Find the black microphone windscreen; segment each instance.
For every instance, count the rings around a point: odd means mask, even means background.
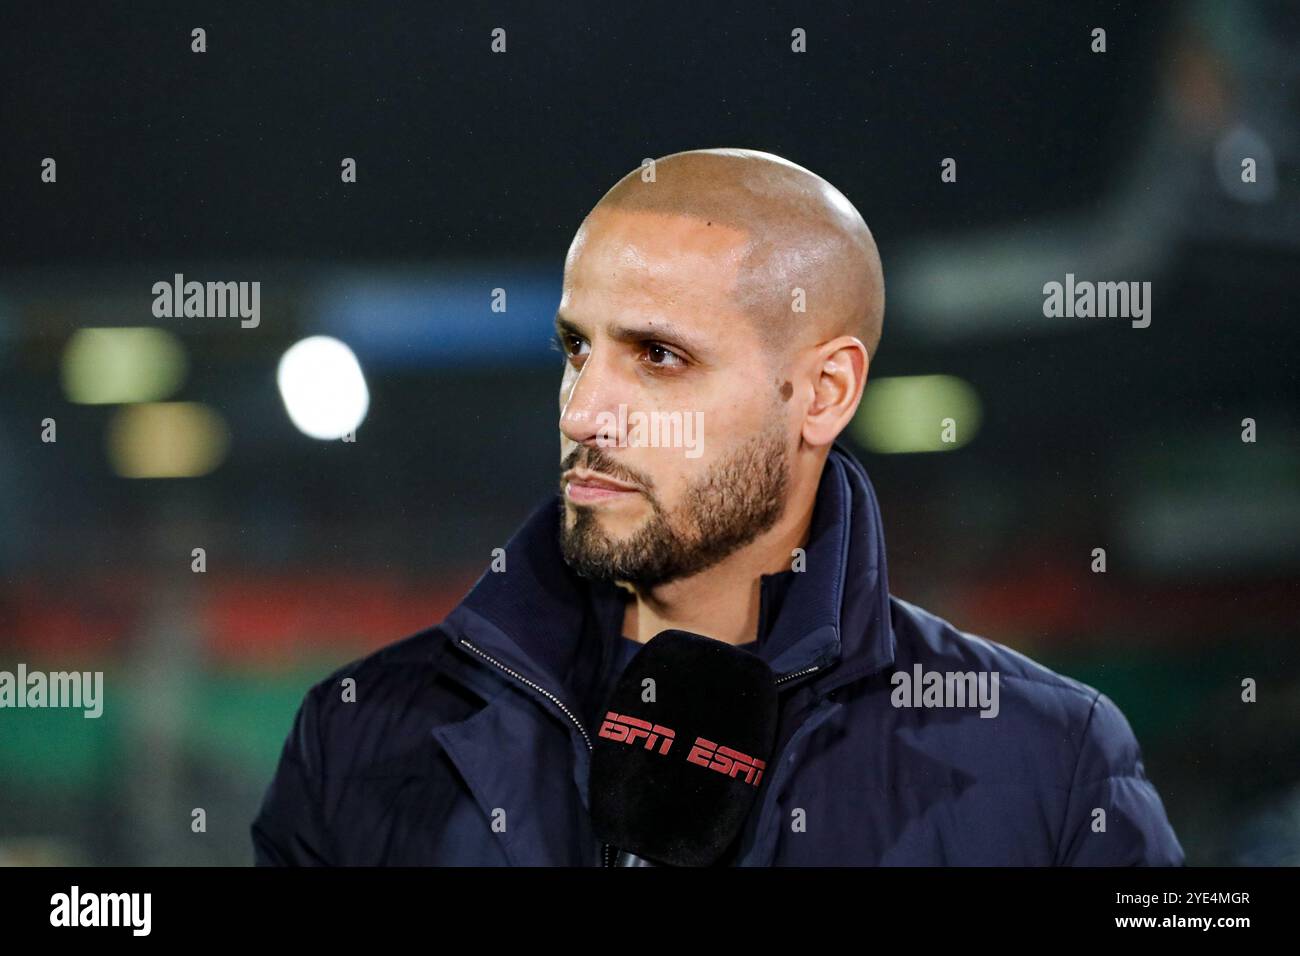
[[[683,631],[667,630],[645,644],[627,666],[613,692],[593,746],[589,794],[594,826],[601,839],[620,849],[667,866],[707,866],[717,861],[739,834],[757,793],[775,740],[777,719],[776,677],[765,662],[753,654],[720,641]]]

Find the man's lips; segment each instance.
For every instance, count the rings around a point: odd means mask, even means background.
[[[599,474],[578,469],[574,469],[564,473],[565,496],[576,504],[589,504],[609,501],[626,497],[639,492],[634,487]]]

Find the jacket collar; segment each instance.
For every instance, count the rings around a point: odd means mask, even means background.
[[[756,651],[781,680],[793,680],[806,673],[820,694],[891,664],[894,658],[883,531],[876,494],[861,464],[838,441],[828,456],[814,508],[804,568],[762,576],[760,583],[762,605]],[[622,592],[610,585],[583,579],[571,570],[561,556],[558,538],[563,505],[556,495],[538,507],[506,546],[504,570],[485,572],[443,626],[534,683],[564,698],[569,693],[564,684],[585,627],[594,624],[615,637],[621,625]]]

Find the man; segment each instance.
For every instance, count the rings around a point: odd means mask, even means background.
[[[487,572],[443,623],[343,668],[311,689],[300,709],[252,833],[258,864],[602,865],[612,856],[591,829],[587,789],[591,744],[604,701],[632,653],[663,629],[683,629],[743,648],[766,661],[779,681],[777,747],[744,828],[721,865],[1070,865],[1181,864],[1184,857],[1124,716],[1108,698],[995,643],[976,637],[889,593],[881,521],[874,491],[862,467],[836,440],[856,412],[881,333],[885,288],[876,245],[862,217],[839,191],[807,170],[767,153],[719,148],[674,154],[617,182],[584,220],[568,253],[556,326],[566,363],[560,387],[561,487],[508,542],[503,569]],[[628,434],[637,415],[704,426],[688,449]],[[960,684],[971,699],[942,696]]]

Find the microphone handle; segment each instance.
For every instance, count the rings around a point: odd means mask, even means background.
[[[660,865],[650,861],[627,851],[619,850],[616,856],[614,866],[617,867],[657,867]]]

